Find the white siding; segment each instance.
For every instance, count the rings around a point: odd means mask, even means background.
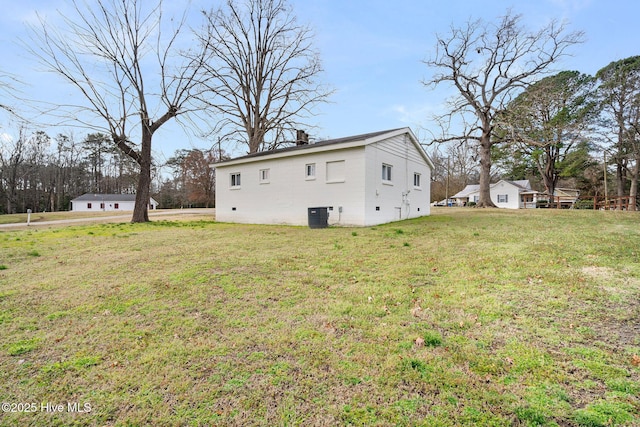
[[[112,211],[116,212],[123,211],[133,211],[135,206],[135,201],[101,201],[98,195],[94,200],[71,200],[71,211],[90,212]],[[157,208],[157,202],[153,199],[151,199],[151,204],[147,207],[152,210]]]
[[[334,207],[329,216],[329,224],[352,225],[364,225],[363,215],[364,207],[364,166],[363,147],[315,153],[311,152],[289,157],[262,160],[230,166],[218,165],[216,169],[216,220],[225,222],[308,225],[308,208],[317,207]],[[241,186],[231,188],[229,174],[237,172],[241,173]],[[259,170],[269,169],[269,183],[261,183],[259,179]],[[315,178],[306,177],[306,164],[315,163]],[[339,174],[327,177],[327,172]]]
[[[234,160],[216,165],[216,219],[221,222],[308,225],[308,208],[323,207],[332,207],[329,213],[329,225],[366,226],[430,214],[430,198],[431,162],[415,143],[409,129],[390,131],[388,137],[378,136],[371,139],[352,140],[343,144],[313,146],[291,151],[284,151]],[[391,166],[391,182],[382,182],[382,163]],[[239,173],[241,185],[232,187],[230,175]],[[269,181],[260,180],[260,172],[269,169]],[[414,186],[414,176],[417,172],[420,176],[420,187]],[[315,176],[307,176],[307,170],[314,170]]]
[[[392,138],[368,145],[366,148],[367,176],[365,216],[367,225],[371,225],[426,215],[430,215],[430,192],[431,170],[407,135],[403,134]],[[392,178],[390,183],[382,179],[382,164],[392,165]],[[414,173],[419,173],[421,184],[419,188],[414,187]]]
[[[502,180],[490,186],[490,194],[492,202],[499,208],[514,209],[520,209],[520,189],[516,186],[508,182]],[[479,191],[469,192],[469,202],[475,202],[474,197],[479,197]],[[499,196],[506,196],[506,202],[502,201],[499,202]]]
[[[496,206],[500,208],[515,209],[519,209],[520,205],[520,201],[519,188],[505,181],[500,181],[491,187],[491,199]],[[503,199],[499,199],[501,195]],[[506,195],[506,202],[504,200]]]
[[[133,211],[134,209],[135,202],[118,202],[110,201],[106,202],[94,201],[73,201],[71,211],[93,212],[112,211]],[[89,203],[92,206],[89,209]],[[119,206],[116,209],[116,203]],[[104,206],[100,207],[102,203]]]

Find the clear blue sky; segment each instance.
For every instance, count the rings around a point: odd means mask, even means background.
[[[436,33],[446,33],[451,25],[459,26],[472,19],[496,20],[509,9],[523,15],[523,23],[530,29],[538,29],[552,19],[567,20],[570,29],[585,31],[587,41],[571,50],[573,55],[557,65],[557,70],[576,70],[590,74],[613,61],[640,53],[640,36],[637,29],[640,15],[640,3],[636,0],[549,0],[515,1],[492,0],[478,1],[448,0],[290,0],[300,22],[310,24],[316,35],[316,46],[320,50],[325,72],[322,80],[337,90],[329,104],[320,106],[318,113],[310,122],[318,127],[309,133],[320,140],[406,126],[411,127],[419,138],[428,139],[427,129],[434,127],[429,118],[432,113],[441,111],[448,91],[432,91],[422,85],[421,80],[429,77],[431,72],[422,61],[427,58],[434,47]],[[35,11],[52,16],[54,10],[66,8],[65,0],[0,0],[0,47],[3,59],[0,69],[17,74],[31,85],[25,88],[25,96],[36,99],[53,99],[60,96],[72,96],[75,92],[54,76],[38,72],[14,41],[26,37],[24,23],[33,19]],[[179,148],[208,148],[212,143],[184,133],[179,127],[160,129],[154,140],[154,151],[159,160],[169,157]],[[17,134],[16,124],[0,116],[0,133]],[[221,0],[193,0],[190,5],[195,10],[217,6]],[[186,0],[167,0],[164,4],[179,8],[187,4]],[[85,131],[75,130],[76,134],[84,135]],[[59,131],[49,130],[54,135]]]

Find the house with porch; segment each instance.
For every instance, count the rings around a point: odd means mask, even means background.
[[[490,196],[493,203],[500,208],[513,209],[536,208],[539,192],[532,189],[529,180],[519,180],[515,181],[502,180],[490,185]],[[457,206],[467,206],[470,202],[477,203],[479,199],[480,188],[477,183],[472,185],[468,185],[461,191],[451,197],[455,202]]]

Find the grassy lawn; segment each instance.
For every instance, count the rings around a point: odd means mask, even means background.
[[[102,216],[128,215],[132,212],[97,211],[99,212],[37,212],[31,213],[29,220],[33,223],[37,223],[43,221],[49,221],[73,219],[97,217]],[[28,213],[21,213],[19,214],[6,214],[0,215],[0,224],[26,223],[28,218]]]
[[[182,426],[186,425],[353,426],[640,426],[640,215],[635,213],[543,210],[518,212],[500,210],[440,209],[430,217],[368,228],[332,228],[315,231],[304,227],[235,225],[203,221],[102,224],[0,233],[0,401],[12,404],[0,416],[0,425]]]

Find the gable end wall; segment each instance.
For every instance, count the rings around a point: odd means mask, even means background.
[[[428,215],[430,214],[430,192],[431,170],[406,133],[367,146],[367,179],[365,215],[367,219],[367,225],[371,225]],[[390,184],[382,179],[382,163],[392,166],[392,179]],[[414,187],[414,173],[420,174],[420,187]]]

